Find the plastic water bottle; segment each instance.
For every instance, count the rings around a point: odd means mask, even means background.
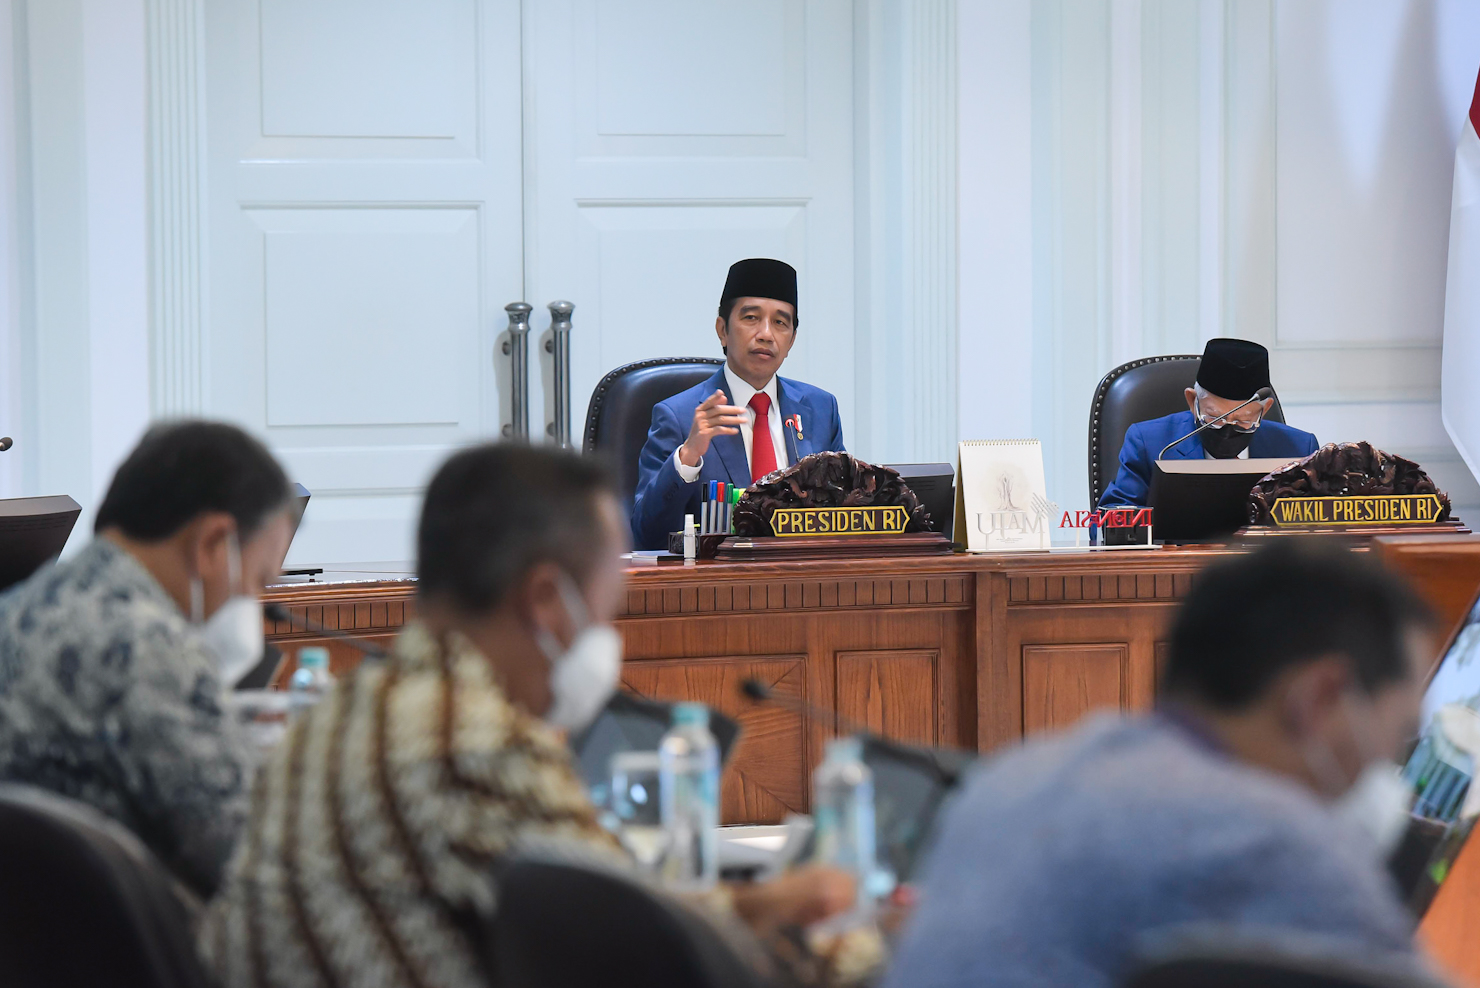
[[[851,872],[857,881],[858,895],[854,918],[860,918],[870,912],[874,898],[889,888],[880,888],[881,881],[889,885],[887,874],[881,872],[877,864],[874,789],[872,772],[863,760],[862,743],[856,736],[828,741],[824,760],[815,773],[813,806],[816,862]]]
[[[291,699],[290,716],[295,718],[303,711],[315,705],[332,689],[334,681],[329,671],[329,651],[323,646],[306,646],[298,650],[298,666],[289,680],[289,690]]]
[[[665,854],[661,871],[665,881],[675,888],[689,891],[710,889],[718,881],[718,812],[720,765],[718,744],[709,730],[709,710],[701,703],[678,703],[673,709],[672,726],[662,739],[659,749],[659,781],[662,823],[665,835]]]

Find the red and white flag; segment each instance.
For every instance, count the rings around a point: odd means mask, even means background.
[[[1441,410],[1445,428],[1472,473],[1480,480],[1480,134],[1480,78],[1477,78],[1476,92],[1458,139],[1453,185],[1441,377]]]

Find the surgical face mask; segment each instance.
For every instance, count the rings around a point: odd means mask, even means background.
[[[208,619],[203,621],[204,601],[203,581],[198,575],[190,578],[191,618],[216,660],[218,673],[224,685],[230,688],[261,661],[265,648],[262,607],[259,600],[242,592],[240,549],[234,533],[227,543],[228,584],[232,589],[232,594]]]
[[[1389,759],[1376,759],[1367,763],[1355,781],[1332,807],[1338,817],[1359,828],[1372,837],[1384,859],[1394,851],[1408,827],[1413,794],[1411,787],[1403,780],[1399,766]]]
[[[568,647],[562,650],[554,635],[542,627],[536,631],[536,642],[549,660],[552,703],[543,719],[552,726],[572,731],[580,730],[592,721],[614,692],[619,678],[622,647],[620,635],[611,625],[591,623],[588,611],[573,581],[562,572],[558,589],[569,616],[579,629]]]
[[[1411,788],[1402,778],[1400,769],[1390,758],[1370,755],[1370,746],[1363,743],[1368,732],[1364,728],[1359,730],[1352,714],[1351,703],[1367,706],[1367,700],[1348,699],[1347,721],[1358,751],[1365,761],[1355,780],[1344,784],[1334,755],[1324,743],[1308,746],[1303,753],[1312,774],[1329,795],[1337,794],[1331,806],[1334,815],[1369,836],[1383,859],[1393,852],[1408,827],[1413,794]]]
[[[1254,433],[1240,431],[1231,426],[1226,425],[1208,428],[1198,435],[1205,451],[1215,458],[1235,458],[1250,446]]]

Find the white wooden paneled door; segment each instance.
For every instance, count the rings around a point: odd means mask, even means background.
[[[539,331],[549,326],[546,302],[562,298],[576,303],[572,330],[573,431],[578,438],[591,392],[602,375],[621,364],[654,356],[721,355],[712,326],[728,265],[747,256],[773,256],[799,269],[800,336],[783,372],[834,392],[846,423],[852,421],[854,368],[853,5],[847,0],[536,0],[525,4],[526,70],[526,280]],[[544,400],[544,422],[553,417],[549,360],[542,343],[532,349],[545,361],[535,401]]]
[[[711,326],[726,268],[734,259],[760,254],[784,257],[801,270],[801,337],[786,370],[838,393],[847,421],[853,399],[852,5],[842,0],[244,0],[205,0],[207,145],[202,412],[242,423],[266,438],[314,498],[289,562],[344,567],[410,562],[419,492],[438,463],[459,445],[497,436],[508,415],[507,358],[496,352],[507,322],[504,305],[522,298],[536,307],[531,349],[531,431],[539,438],[553,417],[548,302],[574,302],[572,432],[577,443],[591,389],[602,374],[620,363],[651,356],[718,353]]]
[[[243,423],[263,435],[314,497],[289,562],[327,564],[410,561],[419,490],[449,450],[497,430],[499,415],[491,351],[504,304],[522,295],[520,28],[519,0],[212,0],[207,4],[208,186],[207,390],[202,399],[208,413]]]

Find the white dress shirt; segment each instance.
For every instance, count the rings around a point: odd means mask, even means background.
[[[745,422],[739,427],[748,466],[752,463],[753,436],[755,413],[748,405],[757,390],[736,375],[727,363],[724,370],[732,404],[745,408]],[[774,374],[761,391],[769,397],[768,424],[777,466],[782,469],[789,464],[783,433],[782,416],[780,412],[776,377]],[[679,460],[679,450],[675,450],[674,465],[681,479],[686,483],[697,481],[703,466],[703,456],[698,465],[690,467]]]

